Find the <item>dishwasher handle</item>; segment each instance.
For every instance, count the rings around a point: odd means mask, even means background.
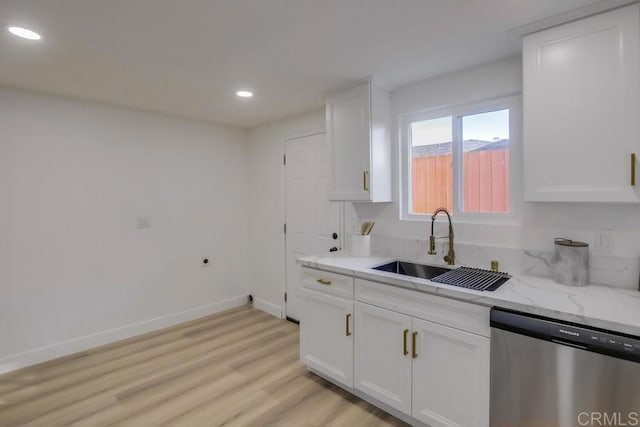
[[[551,342],[572,347],[583,350],[588,350],[588,346],[568,340],[560,338],[553,338],[552,337]]]

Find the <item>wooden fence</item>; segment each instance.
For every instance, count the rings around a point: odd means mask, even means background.
[[[504,213],[509,212],[509,149],[467,152],[463,156],[463,210],[467,212],[485,212]],[[453,184],[451,164],[452,154],[435,156],[414,157],[412,164],[413,171],[412,194],[412,212],[418,214],[429,214],[442,205],[451,211],[453,207]]]

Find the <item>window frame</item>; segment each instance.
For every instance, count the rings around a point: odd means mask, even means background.
[[[464,104],[441,107],[399,115],[400,161],[399,170],[400,220],[415,221],[431,221],[431,214],[415,214],[410,212],[412,172],[411,167],[411,124],[415,122],[435,119],[448,116],[452,116],[452,130],[453,208],[452,217],[457,222],[488,224],[520,224],[523,201],[522,196],[523,165],[522,158],[522,100],[520,95],[511,95],[502,97]],[[508,213],[465,212],[461,210],[463,198],[462,188],[463,184],[462,173],[463,169],[462,142],[462,117],[477,114],[485,113],[509,108],[509,156],[510,204]]]

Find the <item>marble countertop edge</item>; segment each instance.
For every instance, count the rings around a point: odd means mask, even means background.
[[[640,292],[600,285],[590,285],[583,287],[571,287],[558,284],[548,278],[523,275],[515,275],[507,282],[495,291],[478,291],[435,283],[428,280],[379,271],[371,268],[399,259],[394,257],[382,256],[356,257],[339,254],[333,254],[324,256],[309,256],[298,258],[297,262],[304,266],[418,291],[492,307],[495,306],[537,315],[636,336],[640,336]]]

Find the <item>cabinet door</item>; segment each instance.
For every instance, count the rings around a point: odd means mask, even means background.
[[[416,332],[417,355],[413,360],[412,389],[412,416],[432,427],[489,427],[490,353],[490,339],[435,323],[413,318],[413,331]]]
[[[524,37],[523,50],[525,199],[531,201],[636,202],[640,199],[638,185],[631,186],[632,152],[640,155],[639,122],[639,94],[640,21],[638,8],[637,4],[563,25]]]
[[[300,354],[302,362],[330,378],[348,387],[353,387],[353,302],[303,289],[304,305],[305,309],[300,324]]]
[[[371,200],[369,188],[370,188],[371,136],[371,93],[370,84],[367,83],[334,95],[328,98],[326,105],[327,134],[332,153],[332,200]]]
[[[390,406],[407,414],[411,414],[411,317],[384,309],[356,302],[355,307],[355,325],[357,329],[355,337],[355,388]],[[405,347],[404,342],[405,336],[407,341]]]

